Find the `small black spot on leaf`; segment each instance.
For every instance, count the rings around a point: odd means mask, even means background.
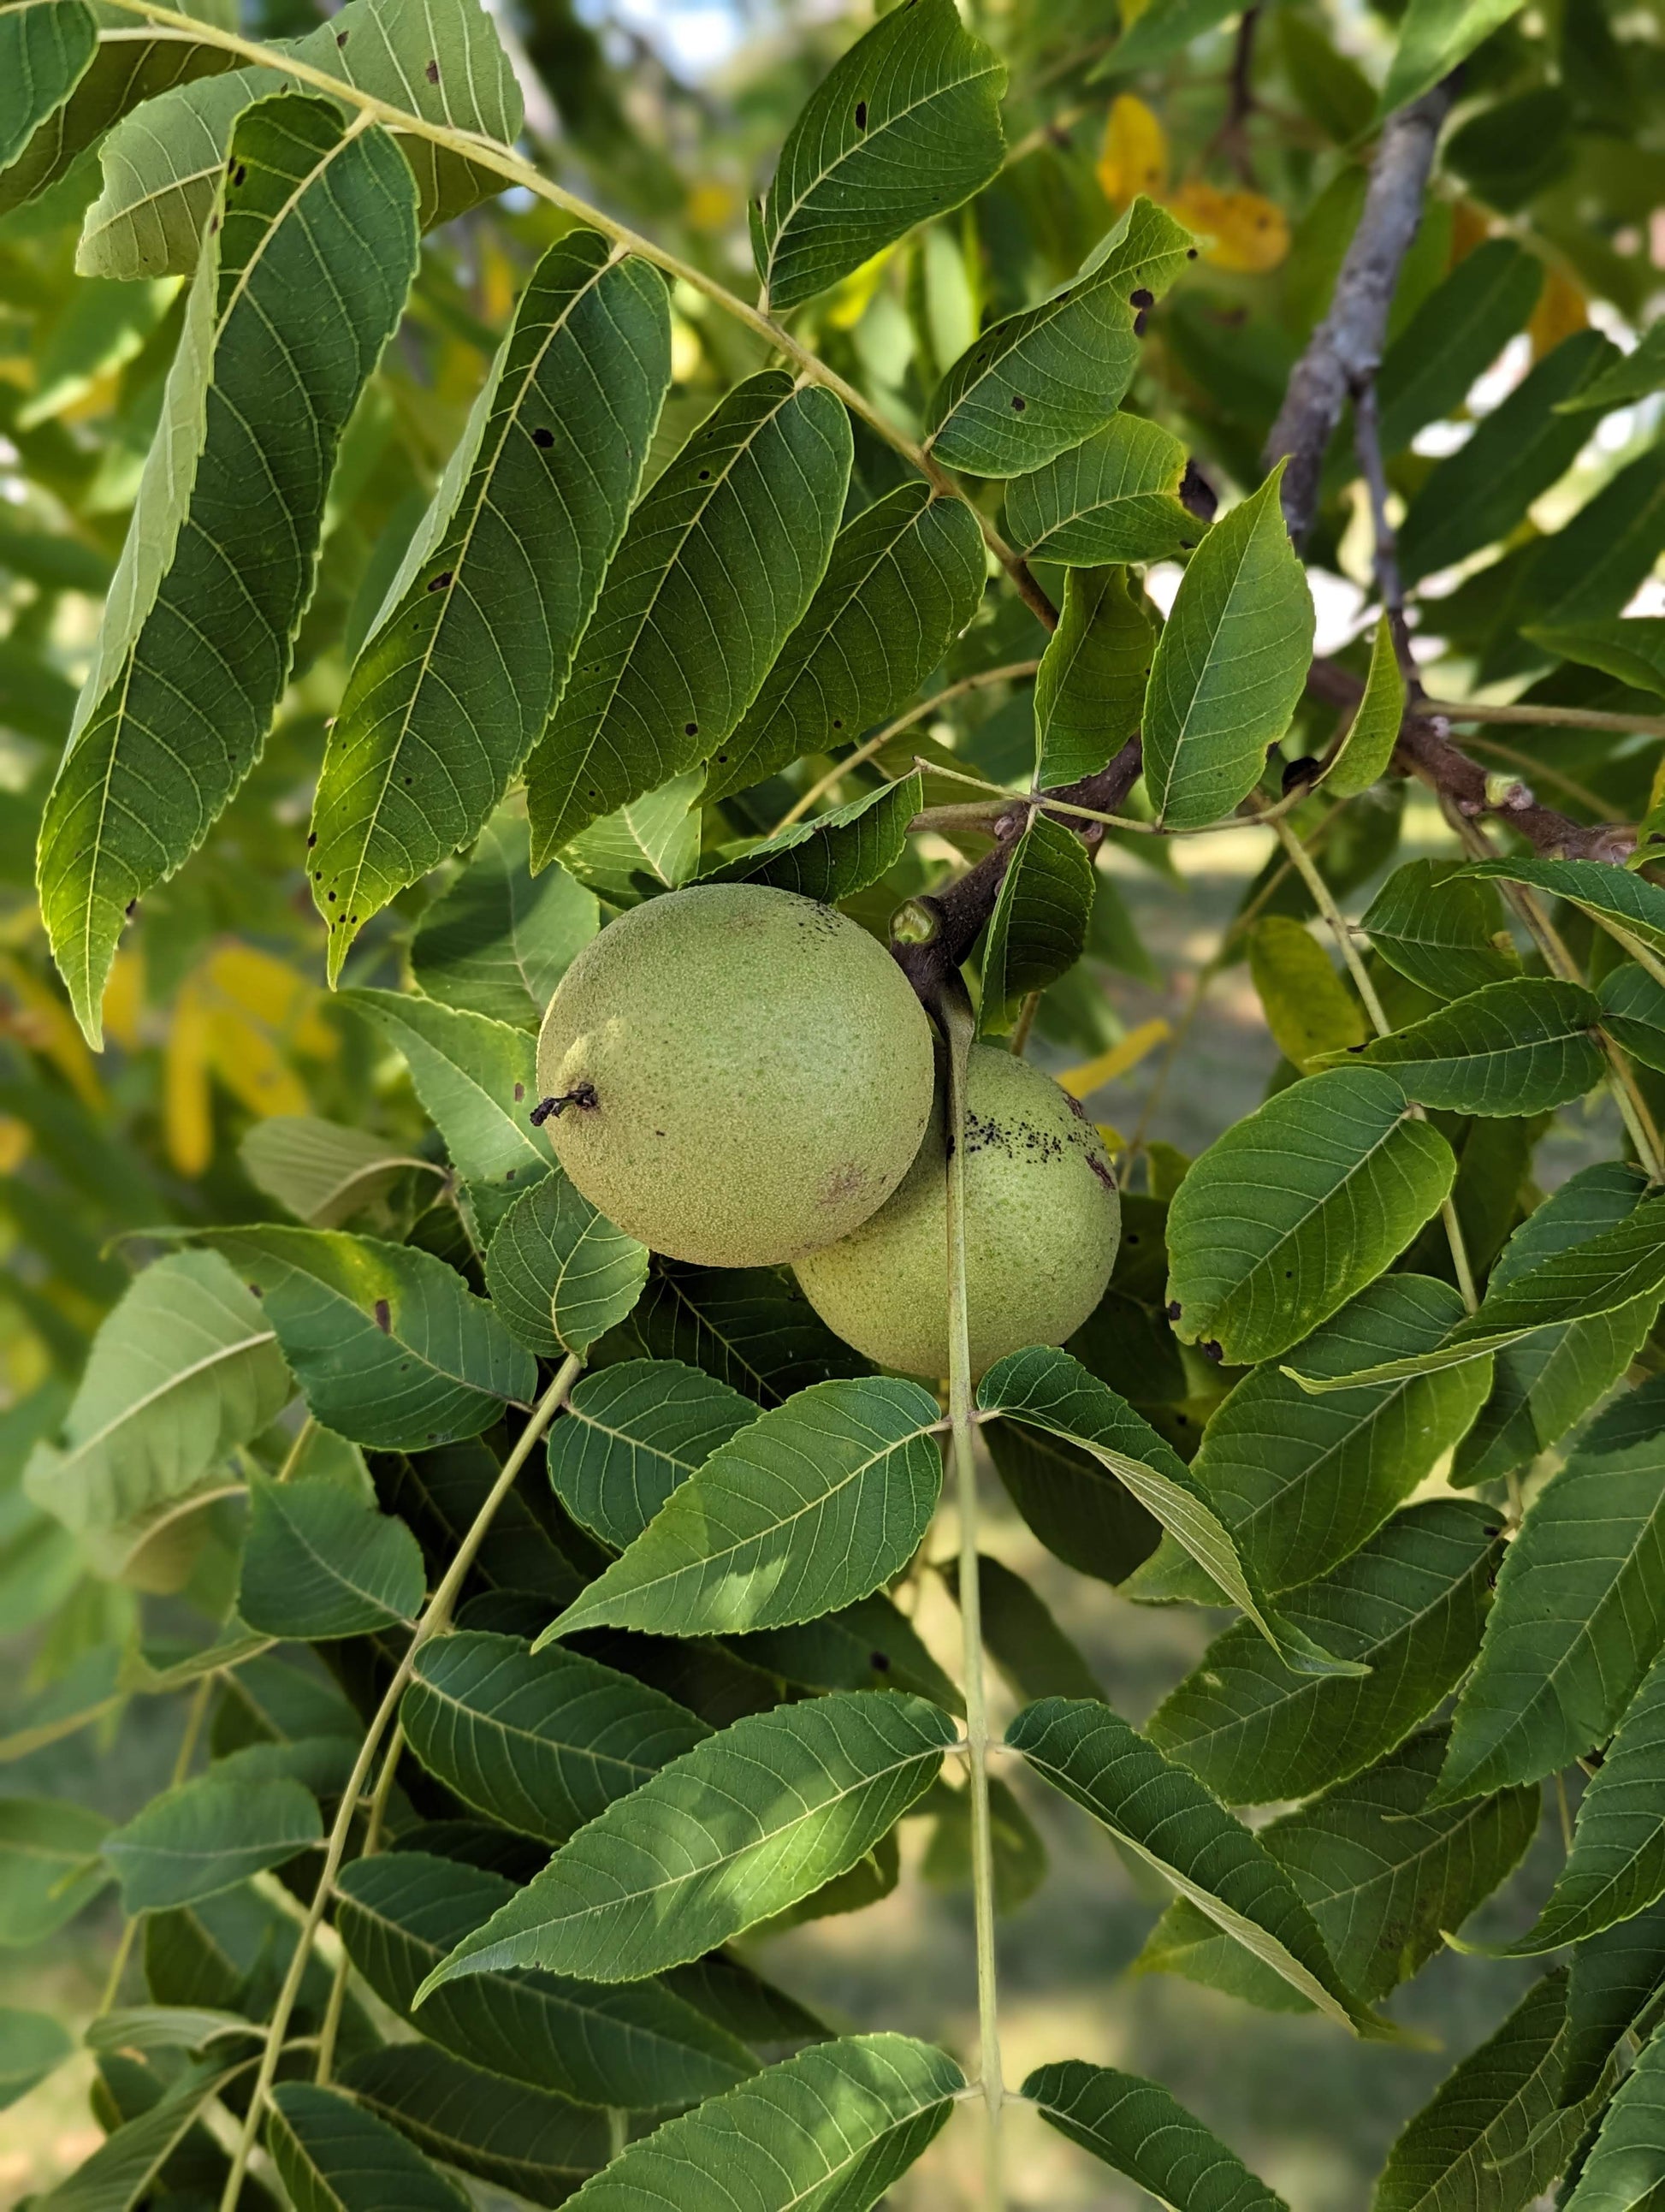
[[[856,103],[854,112],[854,120],[857,130],[865,132],[867,120],[867,103],[863,99]]]
[[[533,441],[538,447],[547,449],[554,444],[554,432],[546,427],[538,427],[533,433]]]
[[[1024,410],[1027,404],[1025,399],[1022,395],[1013,394],[1012,398],[1011,404],[1014,411],[1021,412]]]
[[[513,1087],[513,1097],[518,1103],[524,1097],[524,1085],[517,1081]]]
[[[385,1334],[391,1334],[391,1311],[388,1301],[385,1298],[379,1298],[374,1302],[374,1315],[377,1328]]]
[[[440,573],[429,580],[427,588],[428,592],[432,592],[448,587],[453,580],[453,571],[445,571]]]
[[[428,83],[437,85],[440,80],[440,69],[436,59],[430,59],[426,66],[424,74]]]
[[[307,842],[307,849],[313,848],[317,844],[317,833],[309,833]]]
[[[1134,290],[1130,295],[1130,304],[1136,309],[1147,309],[1155,304],[1154,295],[1147,289],[1141,287]]]

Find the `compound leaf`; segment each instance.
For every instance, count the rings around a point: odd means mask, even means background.
[[[1601,1080],[1607,1066],[1595,1029],[1602,1011],[1594,994],[1580,984],[1541,977],[1519,977],[1491,984],[1389,1036],[1377,1038],[1352,1058],[1389,1070],[1411,1098],[1437,1109],[1480,1115],[1525,1115],[1541,1112],[1583,1097]]]

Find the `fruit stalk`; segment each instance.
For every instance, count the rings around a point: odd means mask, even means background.
[[[1004,2196],[1001,2121],[1004,2088],[999,2028],[994,1926],[994,1864],[987,1776],[988,1731],[980,1598],[978,1504],[974,1452],[966,1267],[964,1134],[967,1066],[972,1033],[971,1011],[962,990],[945,995],[941,1013],[948,1046],[947,1194],[950,1444],[955,1478],[960,1546],[958,1593],[963,1629],[963,1679],[969,1753],[973,1884],[982,2090],[986,2115],[985,2212],[1002,2212]]]

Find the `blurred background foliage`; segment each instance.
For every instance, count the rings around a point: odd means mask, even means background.
[[[74,274],[79,219],[100,185],[94,147],[40,199],[0,213],[0,1790],[78,1795],[119,1816],[144,1801],[173,1760],[179,1712],[134,1692],[133,1656],[225,1612],[235,1572],[236,1500],[196,1516],[190,1544],[100,1581],[18,1486],[32,1443],[56,1429],[94,1331],[128,1282],[136,1234],[163,1224],[280,1217],[249,1134],[273,1117],[315,1116],[372,1132],[396,1168],[378,1201],[421,1242],[454,1237],[434,1137],[386,1042],[322,988],[323,937],[306,887],[302,841],[326,718],[488,368],[520,283],[564,218],[510,192],[428,237],[409,314],[348,431],[292,681],[261,760],[187,872],[147,898],[117,962],[101,1057],[84,1047],[49,961],[32,893],[33,839],[157,415],[184,304],[179,278],[125,284]],[[1198,270],[1154,313],[1130,405],[1182,436],[1216,490],[1251,489],[1291,368],[1323,309],[1363,201],[1377,101],[1401,0],[1286,0],[1248,12],[1105,0],[969,0],[968,13],[1010,61],[1006,170],[972,207],[914,233],[802,311],[798,327],[826,359],[907,427],[979,326],[1065,282],[1120,208],[1145,191],[1209,240]],[[1655,308],[1665,252],[1665,6],[1658,0],[1538,0],[1478,46],[1392,313],[1432,394],[1390,475],[1414,547],[1419,494],[1538,361],[1588,327],[1628,348]],[[866,9],[795,0],[502,0],[537,158],[566,183],[746,289],[745,208],[804,95],[866,20]],[[1392,2132],[1449,2063],[1439,2055],[1361,2048],[1175,1981],[1119,1981],[1156,1909],[1103,1844],[1053,1842],[1061,1881],[1012,1942],[1018,2061],[1036,2017],[1086,2016],[1095,2053],[1160,2074],[1306,2212],[1356,2203]],[[1109,841],[1087,960],[1042,1000],[1037,1049],[1109,1118],[1146,1136],[1149,1189],[1280,1078],[1236,917],[1309,910],[1247,829],[1172,851],[1153,840]],[[1578,615],[1660,611],[1665,477],[1657,398],[1644,376],[1619,411],[1586,417],[1552,479],[1522,497],[1483,481],[1426,547],[1419,647],[1439,692],[1491,684],[1531,702],[1658,712],[1658,702],[1598,669],[1553,663],[1522,635],[1599,577]],[[905,1887],[861,1923],[825,1923],[783,1938],[805,1996],[857,2012],[878,1975],[896,2026],[939,2035],[967,2014],[963,1900]],[[1013,1522],[999,1530],[1137,1722],[1201,1646],[1197,1617],[1138,1616],[1065,1575]],[[1473,750],[1578,814],[1638,819],[1658,797],[1655,744],[1555,726],[1480,732]],[[1361,672],[1370,549],[1364,489],[1338,445],[1310,550],[1321,647]],[[896,772],[915,753],[1006,780],[1027,775],[1034,749],[1030,697],[1021,682],[965,691],[900,736],[878,764]],[[757,342],[681,284],[659,461],[761,352]],[[1352,898],[1427,835],[1432,811],[1393,786],[1353,807],[1322,849],[1326,876]],[[95,1907],[3,1973],[6,1997],[82,2017],[94,2007],[109,1928]],[[0,2197],[67,2169],[89,2146],[74,2071],[15,2112],[17,2147],[0,2154]],[[1452,2050],[1468,2048],[1524,1979],[1523,1969],[1443,1963],[1419,1981],[1409,2010]],[[1016,597],[994,593],[933,682],[1034,659],[1044,637]],[[459,872],[455,862],[396,901],[355,947],[348,981],[398,984],[420,918]],[[690,822],[708,845],[768,828],[829,763],[811,764]],[[1121,2185],[1035,2147],[1019,2201],[1036,2206],[1121,2203]],[[300,34],[319,20],[310,0],[245,0],[241,26],[256,37]],[[1523,257],[1518,282],[1441,292],[1495,240]],[[1530,549],[1577,515],[1571,572],[1520,586]],[[1146,13],[1196,28],[1121,68],[1117,39]],[[857,426],[857,475],[867,497],[899,479],[902,464]],[[1309,701],[1285,750],[1321,751],[1334,718]],[[1518,1924],[1547,1875],[1534,1860],[1495,1911]],[[906,2202],[949,2205],[957,2179],[927,2162]],[[599,841],[592,887],[620,896],[619,859]],[[872,894],[876,923],[912,883]],[[1175,1037],[1217,975],[1206,1018]],[[289,1438],[273,1434],[252,1455],[275,1464]]]

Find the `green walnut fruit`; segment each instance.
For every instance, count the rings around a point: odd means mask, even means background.
[[[835,909],[774,888],[740,884],[697,887],[650,900],[613,921],[580,952],[553,994],[539,1036],[537,1078],[546,1134],[577,1190],[616,1224],[659,1253],[724,1268],[781,1263],[849,1233],[891,1195],[916,1154],[930,1115],[934,1076],[930,1026],[910,987],[881,945]]]
[[[979,1376],[1006,1353],[1035,1344],[1060,1344],[1086,1320],[1105,1292],[1120,1237],[1120,1204],[1110,1157],[1079,1106],[1048,1076],[1004,1050],[974,1045],[968,1066],[965,1156],[966,1257],[970,1367]],[[845,1239],[796,1262],[797,1278],[816,1310],[836,1334],[883,1366],[935,1378],[948,1373],[945,1162],[939,1106],[913,1166],[890,1202]]]

